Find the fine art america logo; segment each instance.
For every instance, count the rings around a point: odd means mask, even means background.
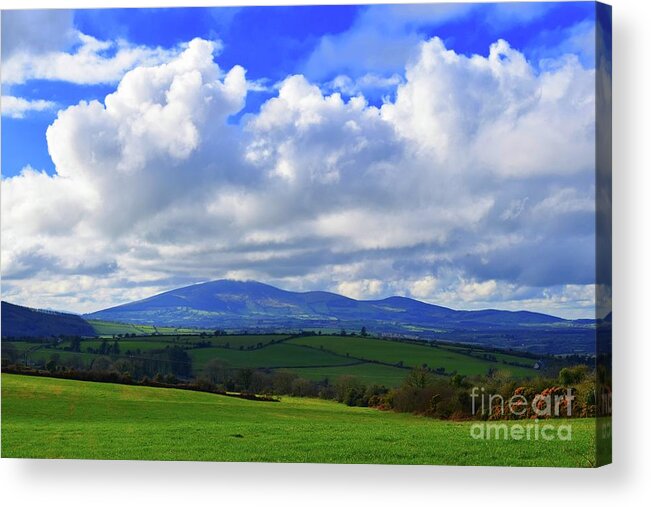
[[[556,440],[567,441],[572,440],[572,427],[571,423],[557,424],[549,420],[553,417],[572,417],[572,404],[575,398],[572,392],[572,388],[568,388],[562,393],[536,395],[530,403],[525,396],[518,394],[514,395],[507,399],[498,394],[487,394],[484,388],[473,387],[471,395],[473,416],[479,412],[484,417],[489,416],[494,419],[514,419],[527,417],[528,412],[532,414],[527,423],[511,423],[492,421],[471,424],[470,434],[473,439],[480,440],[537,440],[549,441]]]

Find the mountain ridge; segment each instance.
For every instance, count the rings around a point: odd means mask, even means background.
[[[560,324],[574,322],[559,317],[525,310],[514,311],[493,309],[475,310],[456,310],[402,296],[395,296],[374,300],[359,300],[331,292],[319,291],[293,292],[253,280],[243,281],[223,279],[195,284],[170,290],[142,299],[86,314],[85,318],[160,325],[180,324],[176,321],[171,323],[170,318],[182,321],[183,325],[193,325],[197,327],[253,327],[278,326],[285,320],[286,326],[323,327],[323,321],[344,325],[361,323],[371,328],[382,322],[384,326],[428,324],[449,328],[464,321],[466,327],[471,324],[498,327],[506,324]]]
[[[389,336],[428,340],[476,344],[506,349],[516,349],[539,353],[565,354],[572,353],[594,353],[596,345],[596,321],[583,319],[571,320],[527,310],[457,310],[401,296],[392,296],[377,300],[359,300],[327,291],[292,292],[256,281],[216,280],[170,290],[141,299],[83,315],[83,319],[177,328],[217,329],[235,333],[293,333],[301,331],[320,331],[324,333],[359,332],[364,326],[369,334],[381,337]],[[6,329],[28,326],[31,316],[42,320],[43,313],[24,314],[29,318],[11,322],[7,321],[3,310],[3,337]],[[45,336],[60,335],[47,326],[38,331]],[[87,335],[91,333],[79,332],[70,334]],[[85,324],[81,317],[76,317]]]

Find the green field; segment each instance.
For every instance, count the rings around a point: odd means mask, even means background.
[[[11,344],[15,349],[19,353],[23,354],[27,352],[33,351],[41,348],[41,344],[39,343],[30,342],[12,341]]]
[[[30,360],[42,363],[45,363],[54,357],[58,357],[60,361],[65,363],[70,360],[80,361],[85,367],[89,366],[95,358],[100,357],[99,355],[81,352],[80,353],[48,348],[38,348],[29,350],[28,356]]]
[[[387,387],[396,387],[400,385],[408,374],[409,370],[402,369],[394,367],[371,363],[362,363],[349,366],[316,367],[304,368],[284,369],[284,371],[295,373],[301,377],[316,381],[327,379],[330,383],[334,383],[340,376],[352,376],[357,378],[367,385],[383,385]]]
[[[355,361],[334,354],[289,343],[282,343],[255,350],[247,351],[219,348],[202,348],[189,351],[195,371],[200,372],[208,360],[215,358],[221,359],[234,367],[267,368],[344,365]]]
[[[201,329],[165,327],[158,327],[150,325],[133,324],[95,320],[88,320],[88,322],[99,336],[109,336],[121,334],[136,334],[140,335],[157,333],[168,334],[195,334],[201,332]]]
[[[122,339],[118,342],[121,353],[138,351],[155,350],[163,349],[167,346],[170,346],[174,344],[173,342],[163,342],[150,340],[130,339]],[[82,352],[86,352],[90,349],[98,350],[103,340],[110,345],[114,344],[114,339],[103,339],[98,339],[83,340],[80,347]]]
[[[478,357],[473,357],[456,352],[450,348],[438,347],[378,339],[346,336],[311,336],[292,339],[289,343],[299,344],[334,352],[340,354],[364,360],[380,361],[391,365],[400,362],[405,366],[412,367],[418,367],[424,364],[433,369],[444,367],[447,373],[454,371],[463,375],[485,375],[491,367],[497,369],[507,370],[514,377],[531,377],[536,374],[533,369],[486,361]],[[521,358],[512,357],[514,361]]]
[[[177,339],[181,343],[186,343],[209,342],[213,346],[223,346],[228,345],[234,349],[252,347],[260,345],[266,345],[272,342],[279,342],[289,337],[289,335],[236,335],[214,336],[186,336],[188,337],[181,336]]]
[[[179,334],[175,335],[143,335],[116,338],[108,337],[82,340],[79,353],[69,351],[70,342],[65,340],[56,344],[17,342],[11,342],[20,360],[43,365],[56,353],[63,365],[74,364],[74,360],[87,366],[97,357],[103,341],[112,346],[116,339],[119,344],[119,355],[110,354],[111,361],[130,354],[146,358],[148,353],[176,346],[184,348],[191,358],[194,375],[201,375],[210,359],[219,359],[232,368],[273,369],[285,369],[307,379],[318,381],[327,379],[332,382],[340,375],[353,375],[368,384],[378,384],[390,387],[399,385],[412,368],[425,364],[434,371],[441,369],[447,375],[457,372],[462,375],[486,375],[491,369],[506,372],[514,378],[534,377],[539,374],[532,367],[536,359],[501,352],[490,352],[462,345],[446,344],[432,345],[352,336],[231,335],[224,336]]]
[[[456,423],[365,408],[354,408],[328,401],[309,399],[283,398],[280,403],[261,402],[188,391],[108,384],[2,374],[2,457],[105,459],[177,460],[355,463],[546,466],[589,466],[593,454],[595,419],[572,420],[572,441],[516,440],[495,441],[471,439],[469,423]]]
[[[494,351],[492,350],[488,352],[476,347],[471,347],[459,344],[446,344],[438,343],[437,346],[442,349],[448,349],[454,352],[469,354],[481,358],[486,354],[493,356],[500,361],[515,362],[532,367],[537,361],[537,359],[529,357],[517,356],[507,353]]]
[[[282,342],[290,335],[230,335],[220,336],[191,334],[167,335],[155,335],[138,335],[134,337],[116,337],[105,335],[98,338],[83,339],[81,348],[83,352],[89,348],[98,349],[102,341],[112,344],[115,340],[119,341],[121,350],[131,350],[138,349],[143,350],[162,349],[167,346],[178,345],[186,348],[190,348],[197,343],[208,343],[213,347],[221,347],[228,346],[236,350],[272,344],[270,342]],[[65,346],[67,342],[63,342],[60,347]]]

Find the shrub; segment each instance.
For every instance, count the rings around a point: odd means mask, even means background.
[[[586,365],[577,365],[577,366],[562,368],[559,373],[559,382],[563,385],[567,386],[581,383],[585,379],[588,374],[589,370]]]

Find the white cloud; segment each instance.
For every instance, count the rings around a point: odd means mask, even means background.
[[[372,94],[376,92],[388,92],[395,89],[395,87],[403,82],[402,77],[396,73],[386,77],[372,73],[367,73],[356,79],[354,79],[346,75],[340,75],[334,78],[333,80],[326,84],[326,88],[351,96],[356,95],[365,95]]]
[[[419,149],[424,150],[444,167],[457,171],[464,165],[479,170],[489,170],[501,175],[521,178],[534,174],[565,174],[587,170],[594,165],[594,71],[584,69],[575,58],[563,58],[539,75],[520,53],[501,40],[491,46],[488,58],[477,55],[467,57],[446,49],[442,41],[436,37],[421,46],[420,57],[407,67],[405,84],[398,87],[396,101],[382,106],[382,116],[390,121],[401,135],[416,142]]]
[[[7,59],[17,52],[28,52],[32,54],[40,54],[50,51],[63,49],[71,44],[74,38],[73,19],[73,11],[61,9],[46,9],[44,10],[3,10],[1,20],[2,42],[2,61]]]
[[[59,269],[87,266],[90,259],[105,258],[106,262],[137,266],[142,262],[129,256],[138,253],[141,235],[132,231],[139,225],[149,234],[158,214],[170,209],[181,201],[192,202],[193,197],[202,192],[201,181],[216,181],[220,164],[227,164],[229,139],[226,117],[240,110],[247,90],[242,67],[235,67],[224,75],[212,60],[214,43],[196,40],[190,43],[185,51],[169,64],[132,70],[124,77],[115,93],[107,96],[104,105],[96,101],[83,102],[60,112],[47,132],[48,145],[57,173],[53,176],[27,168],[18,176],[2,179],[3,274],[9,278],[45,267],[55,278]],[[213,150],[222,150],[226,160],[221,160]]]
[[[62,49],[34,51],[32,46],[17,46],[2,62],[3,83],[10,85],[20,84],[32,79],[64,81],[82,85],[117,82],[129,70],[138,66],[156,65],[169,60],[180,52],[179,48],[167,49],[133,45],[123,41],[103,41],[74,30],[69,37],[72,44],[72,52]]]
[[[508,207],[508,208],[504,210],[500,216],[501,220],[508,221],[514,220],[521,216],[525,209],[527,205],[528,197],[524,197],[524,198],[512,200]]]
[[[375,108],[361,95],[346,99],[338,93],[329,94],[300,74],[286,78],[257,114],[246,114],[238,125],[228,119],[242,110],[248,91],[253,89],[239,65],[225,73],[212,59],[219,46],[197,39],[163,65],[140,65],[126,73],[105,101],[82,102],[60,112],[46,134],[56,173],[53,177],[30,169],[2,181],[2,252],[5,295],[25,304],[58,294],[69,310],[91,310],[194,281],[224,277],[256,279],[299,290],[330,288],[353,297],[374,298],[402,294],[457,307],[522,305],[532,309],[557,308],[565,296],[567,312],[585,311],[583,295],[557,287],[590,284],[590,245],[594,245],[590,182],[594,174],[594,74],[569,57],[550,62],[541,73],[503,40],[492,45],[489,56],[460,56],[435,39],[417,45],[392,98]],[[85,291],[96,280],[97,291]]]
[[[591,284],[579,285],[567,284],[542,289],[533,287],[519,286],[513,284],[492,280],[481,282],[461,280],[460,284],[447,282],[436,295],[432,302],[446,305],[454,308],[481,309],[491,308],[504,310],[517,311],[523,310],[546,313],[567,318],[595,318],[595,286]]]
[[[433,5],[378,5],[365,7],[350,29],[338,34],[323,36],[304,66],[305,73],[313,79],[328,79],[340,74],[349,75],[353,73],[370,74],[387,77],[404,69],[405,63],[413,53],[422,37],[419,30],[426,26],[439,26],[447,21],[467,15],[474,7],[469,4],[437,4]]]
[[[472,15],[477,26],[490,33],[501,34],[507,27],[518,26],[523,27],[545,15],[554,5],[542,3],[503,3],[488,4],[450,3],[383,5],[371,5],[362,7],[353,23],[347,30],[322,37],[305,63],[302,70],[309,78],[317,80],[331,80],[342,75],[351,77],[353,81],[365,75],[375,76],[386,79],[397,73],[402,73],[406,62],[415,56],[418,45],[426,36],[447,23],[457,22]],[[565,36],[567,42],[563,49],[569,52],[575,49],[582,50],[587,46],[585,32],[577,26],[577,30],[569,30]]]
[[[519,3],[504,2],[492,4],[489,18],[491,22],[501,27],[525,24],[538,18],[547,13],[554,5],[549,5],[544,2],[525,2]]]
[[[586,19],[568,27],[551,29],[540,32],[535,39],[535,42],[527,51],[534,59],[543,62],[549,58],[555,59],[564,54],[577,56],[585,66],[591,68],[595,66],[595,51],[596,31],[594,19]]]
[[[483,282],[470,281],[462,281],[457,290],[461,299],[465,301],[473,301],[477,300],[486,301],[490,299],[497,287],[497,282],[494,280],[488,280]]]
[[[253,138],[248,147],[246,154],[248,160],[269,173],[295,185],[307,187],[310,182],[318,182],[328,185],[352,183],[359,183],[359,176],[364,172],[368,174],[392,156],[393,133],[391,127],[381,119],[377,108],[369,107],[363,97],[355,97],[346,102],[336,93],[325,97],[318,87],[310,83],[302,76],[291,76],[281,84],[277,97],[271,99],[262,106],[260,113],[249,121],[247,128]]]
[[[36,112],[48,110],[56,107],[56,103],[51,101],[43,100],[29,100],[9,95],[6,95],[1,97],[0,107],[2,112],[2,116],[6,116],[11,118],[18,119],[24,118],[27,113],[35,111]]]
[[[438,280],[434,276],[429,275],[421,279],[416,280],[411,283],[410,290],[411,295],[416,298],[423,300],[430,298],[434,294],[438,284]]]
[[[535,205],[531,211],[533,215],[537,215],[543,220],[549,220],[551,216],[560,215],[562,216],[571,213],[581,212],[595,214],[595,202],[594,189],[588,189],[584,191],[570,187],[568,188],[561,188]]]
[[[382,291],[382,281],[374,279],[367,280],[346,281],[342,282],[337,285],[337,292],[343,295],[356,299],[370,299],[379,295]]]

